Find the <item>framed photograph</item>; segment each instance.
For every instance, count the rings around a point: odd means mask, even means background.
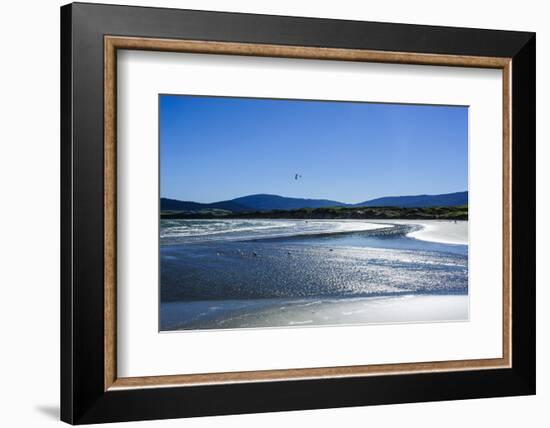
[[[62,159],[61,420],[75,424],[535,394],[535,37],[533,33],[75,3],[61,8],[61,153]]]

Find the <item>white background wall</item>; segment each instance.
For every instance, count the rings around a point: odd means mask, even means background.
[[[40,427],[58,425],[59,387],[59,71],[59,6],[64,3],[57,0],[27,1],[3,2],[0,16],[1,47],[0,88],[0,181],[1,185],[0,236],[0,422],[5,427]],[[364,2],[350,0],[326,1],[271,0],[262,2],[241,0],[149,0],[123,2],[128,4],[288,15],[533,31],[537,31],[537,147],[538,310],[538,396],[532,397],[506,398],[313,411],[147,422],[140,426],[218,427],[341,426],[376,426],[438,427],[497,426],[501,428],[522,426],[547,426],[550,418],[546,407],[550,405],[549,332],[549,315],[542,311],[549,296],[550,274],[543,269],[550,257],[550,251],[544,242],[550,238],[548,224],[542,213],[549,213],[550,149],[548,142],[549,88],[550,16],[543,1],[495,1],[463,0],[459,2],[444,2],[435,0]]]

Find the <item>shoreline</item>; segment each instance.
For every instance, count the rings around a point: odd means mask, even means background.
[[[467,239],[468,222],[429,220],[424,221],[406,220],[346,220],[352,230],[341,231],[338,224],[330,226],[307,225],[318,229],[313,234],[285,237],[279,242],[276,237],[247,236],[237,232],[235,236],[217,236],[213,239],[178,245],[161,245],[161,286],[159,322],[161,331],[234,329],[410,323],[423,322],[467,321],[469,316]],[[217,226],[231,230],[250,225],[233,224],[227,219],[228,224]],[[207,229],[211,226],[183,225],[173,227]],[[301,219],[294,227],[299,232],[303,226]],[[327,230],[335,237],[326,239]],[[342,224],[342,220],[331,221]]]
[[[293,300],[287,299],[227,300],[176,302],[161,303],[160,318],[160,331],[168,333],[175,332],[184,332],[197,329],[202,330],[309,327],[316,327],[385,324],[441,322],[464,322],[469,320],[469,295],[412,295],[406,294],[398,296],[341,298],[313,298]],[[180,320],[182,312],[189,316],[185,321]]]
[[[387,235],[403,233],[402,226],[409,227],[410,231],[405,231],[404,236],[417,240],[450,245],[468,245],[468,220],[421,220],[399,219],[392,220],[342,219],[299,220],[293,219],[260,219],[262,220],[285,221],[283,220],[317,223],[329,222],[350,223],[358,223],[363,224],[361,228],[338,229],[322,231],[285,232],[273,235],[261,235],[244,237],[210,233],[195,236],[199,237],[203,236],[204,241],[199,238],[198,242],[214,241],[218,238],[225,238],[222,240],[249,241],[258,241],[274,239],[289,238],[333,236],[368,232],[373,235],[382,234]],[[172,238],[177,242],[166,242],[171,238],[160,236],[167,241],[161,242],[160,246],[178,245],[177,237]],[[230,221],[234,219],[198,219],[207,222]]]

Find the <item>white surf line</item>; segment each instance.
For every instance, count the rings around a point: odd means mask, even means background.
[[[231,236],[229,233],[224,236],[220,233],[225,241],[251,241],[283,238],[306,237],[324,236],[333,235],[348,234],[393,228],[395,226],[391,224],[378,224],[366,222],[358,222],[354,224],[350,222],[345,225],[340,222],[339,227],[332,229],[325,229],[293,231],[283,231],[279,233],[260,235],[238,236]],[[316,222],[330,222],[330,220],[320,220]],[[217,237],[212,239],[217,241]],[[183,238],[188,238],[187,236]]]

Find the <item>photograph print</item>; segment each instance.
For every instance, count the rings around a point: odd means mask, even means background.
[[[287,99],[274,99],[160,94],[159,99],[160,191],[159,267],[160,275],[159,330],[168,331],[303,327],[399,323],[468,321],[468,106],[458,106]]]

